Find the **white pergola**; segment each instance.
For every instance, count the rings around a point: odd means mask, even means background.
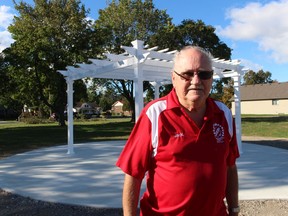
[[[137,120],[144,105],[143,100],[143,81],[150,81],[155,88],[155,98],[159,98],[159,87],[164,83],[171,82],[171,73],[175,51],[169,51],[169,49],[158,50],[158,47],[154,47],[150,48],[144,45],[144,41],[136,40],[132,42],[133,47],[121,46],[125,51],[124,53],[117,55],[115,54],[105,53],[107,59],[103,60],[95,59],[89,59],[93,64],[77,64],[77,67],[71,66],[66,67],[67,70],[62,70],[58,71],[65,77],[67,84],[67,101],[68,105],[67,109],[68,119],[68,150],[67,154],[74,154],[74,139],[73,116],[73,84],[74,80],[82,79],[86,77],[97,78],[132,80],[134,85],[135,109],[135,116]],[[241,118],[240,95],[240,81],[245,71],[238,60],[234,60],[230,61],[218,59],[213,59],[213,69],[215,73],[213,78],[222,78],[231,77],[234,81],[235,117],[237,137],[240,152],[242,152],[241,133]]]

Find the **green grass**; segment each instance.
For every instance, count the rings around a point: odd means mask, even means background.
[[[2,157],[13,154],[29,150],[43,147],[67,144],[67,127],[60,127],[57,123],[37,124],[29,124],[14,122],[15,123],[0,124],[0,157]],[[94,121],[74,122],[74,143],[79,143],[103,140],[112,140],[127,139],[134,124],[130,122],[129,118],[124,119],[111,119]]]
[[[288,138],[288,116],[254,116],[250,115],[252,116],[242,116],[242,135],[249,136],[271,137],[284,138]]]
[[[13,154],[29,150],[43,147],[67,144],[67,127],[61,127],[56,124],[58,123],[34,124],[28,124],[16,122],[10,122],[12,123],[0,124],[0,158]],[[106,119],[94,121],[74,122],[74,143],[79,143],[106,140],[112,140],[127,139],[131,131],[134,124],[130,122],[130,118],[121,118],[117,119]],[[252,116],[242,116],[242,135],[247,136],[260,136],[269,137],[288,138],[288,116]]]

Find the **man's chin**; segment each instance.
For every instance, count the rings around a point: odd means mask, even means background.
[[[195,95],[187,97],[188,100],[192,102],[196,102],[195,103],[197,102],[201,102],[203,100],[204,96],[202,95]]]
[[[195,98],[196,99],[198,100],[200,97],[200,99],[205,97],[204,93],[202,92],[204,91],[196,90],[192,90],[188,92],[187,97],[191,99]]]

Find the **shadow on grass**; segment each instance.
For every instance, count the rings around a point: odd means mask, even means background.
[[[266,139],[260,140],[262,139],[257,140],[246,138],[248,139],[246,139],[242,141],[248,144],[255,144],[264,146],[268,146],[278,148],[284,149],[288,150],[288,139]]]
[[[288,116],[260,116],[262,117],[258,116],[257,117],[253,116],[253,117],[246,116],[241,118],[242,122],[251,122],[255,123],[260,122],[271,122],[269,123],[278,122],[288,122]]]

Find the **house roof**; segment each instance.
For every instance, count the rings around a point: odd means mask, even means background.
[[[97,103],[95,102],[89,103],[91,102],[77,102],[75,106],[76,108],[80,108],[84,105],[86,104],[90,106],[92,107],[90,108],[96,108],[97,107]]]
[[[113,103],[112,107],[117,106],[123,106],[123,103],[121,101],[117,101]]]
[[[259,100],[278,99],[288,99],[288,82],[283,82],[281,83],[276,83],[262,84],[248,85],[244,85],[240,87],[241,96],[241,100],[244,101]]]

